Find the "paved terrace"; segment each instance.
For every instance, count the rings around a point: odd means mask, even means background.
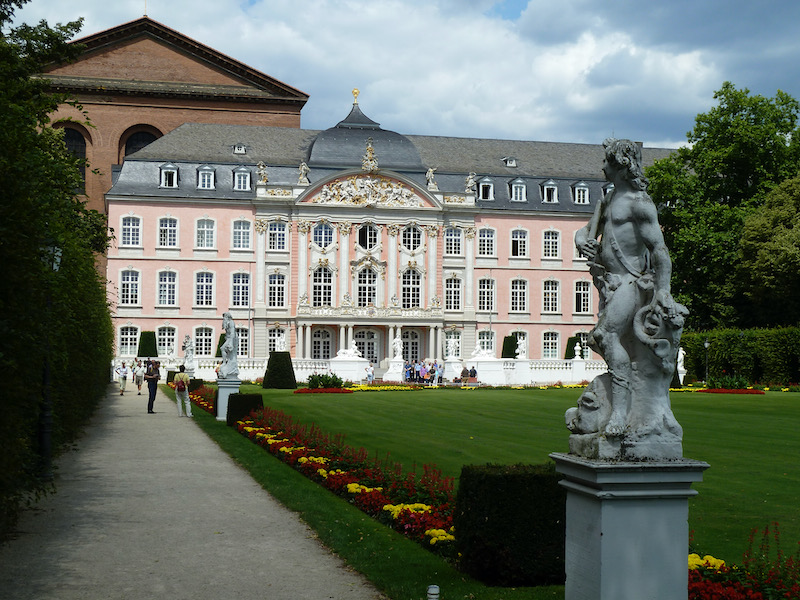
[[[175,404],[159,390],[153,415],[146,414],[146,386],[140,396],[133,385],[120,397],[116,385],[109,385],[107,397],[74,452],[69,452],[57,462],[57,491],[22,516],[16,537],[0,547],[0,600],[157,600],[298,600],[375,600],[382,597],[372,586],[321,545],[307,526],[270,496],[208,438],[189,418],[178,418]]]

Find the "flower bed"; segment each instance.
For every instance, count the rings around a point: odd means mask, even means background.
[[[292,393],[297,394],[306,394],[325,393],[342,394],[349,393],[353,393],[353,391],[349,389],[343,388],[298,388]]]
[[[743,389],[728,389],[711,388],[707,389],[700,389],[696,392],[705,393],[728,394],[751,394],[762,395],[766,393],[762,390],[749,388]]]
[[[434,466],[424,465],[422,474],[410,473],[404,474],[401,465],[370,459],[363,448],[355,449],[345,444],[342,435],[330,435],[323,432],[316,426],[306,427],[281,411],[266,408],[253,413],[252,417],[238,422],[237,427],[240,432],[278,458],[302,473],[307,477],[347,500],[370,516],[393,528],[412,540],[418,541],[441,556],[453,557],[454,535],[452,516],[454,501],[454,478],[444,477]]]

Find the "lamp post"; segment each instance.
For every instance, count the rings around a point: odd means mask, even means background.
[[[708,338],[706,338],[703,345],[705,349],[705,361],[706,365],[705,376],[705,383],[708,384],[709,371],[708,350],[711,344]]]

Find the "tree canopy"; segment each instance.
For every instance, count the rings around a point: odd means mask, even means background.
[[[783,181],[797,174],[800,157],[799,103],[780,89],[773,98],[760,97],[727,82],[713,95],[718,104],[708,112],[696,116],[694,129],[686,135],[689,144],[648,169],[649,191],[660,209],[665,238],[673,257],[673,294],[690,309],[689,326],[696,329],[767,324],[762,319],[765,312],[753,304],[759,298],[747,287],[754,282],[743,279],[739,268],[742,251],[740,247],[744,223],[764,202],[766,194]]]
[[[105,216],[87,209],[76,191],[82,189],[81,163],[66,150],[61,130],[51,127],[50,114],[67,98],[49,93],[49,82],[38,75],[48,63],[70,61],[82,48],[67,43],[80,29],[81,21],[50,27],[44,20],[36,25],[9,26],[15,10],[25,4],[21,1],[0,0],[0,139],[0,179],[2,218],[0,222],[0,354],[4,368],[3,409],[0,413],[0,439],[3,445],[0,461],[0,531],[11,525],[21,498],[43,486],[38,479],[42,449],[38,444],[45,398],[49,398],[53,416],[52,437],[54,447],[75,435],[106,390],[113,334],[106,297],[105,280],[96,269],[96,253],[107,249],[108,234]]]

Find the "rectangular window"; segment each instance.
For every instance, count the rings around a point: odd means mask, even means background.
[[[236,172],[235,174],[234,189],[237,191],[248,191],[250,188],[250,172]]]
[[[513,280],[511,283],[511,303],[510,310],[513,312],[527,312],[527,281],[523,280]]]
[[[196,283],[195,306],[213,306],[214,276],[212,273],[202,272],[196,274]]]
[[[286,224],[282,222],[270,222],[268,229],[268,250],[286,250]]]
[[[130,216],[122,218],[121,246],[141,246],[141,219],[137,217]]]
[[[557,231],[545,231],[543,239],[543,258],[560,258],[560,233]]]
[[[161,170],[161,179],[160,186],[166,188],[178,188],[178,174],[176,169],[166,168]]]
[[[479,279],[478,302],[478,310],[487,312],[494,311],[494,280],[490,279]]]
[[[239,220],[234,222],[233,227],[233,249],[250,249],[250,221]]]
[[[543,201],[546,203],[558,203],[558,188],[554,185],[545,185],[543,189]]]
[[[175,306],[177,303],[176,296],[177,284],[176,286],[177,275],[175,272],[169,271],[164,271],[159,273],[158,278],[158,306]]]
[[[479,187],[479,200],[494,200],[493,193],[493,183],[481,183]]]
[[[479,231],[478,236],[478,255],[483,256],[495,256],[494,235],[494,230],[485,228]]]
[[[579,186],[574,188],[575,198],[575,204],[589,204],[589,190],[587,187]]]
[[[560,285],[558,281],[550,280],[543,283],[543,313],[558,313],[560,304],[559,299],[559,291]]]
[[[357,306],[362,307],[366,307],[375,304],[377,299],[377,274],[372,268],[365,268],[358,272],[357,279]]]
[[[158,243],[160,247],[177,247],[177,219],[165,217],[159,220],[159,239]]]
[[[201,170],[198,175],[198,188],[204,190],[214,190],[214,172],[211,170]]]
[[[462,310],[461,304],[462,288],[462,283],[460,279],[456,278],[448,278],[445,283],[445,310]]]
[[[478,334],[478,343],[479,347],[482,352],[490,353],[494,353],[494,331],[480,331]]]
[[[160,356],[167,355],[170,349],[176,354],[176,331],[174,327],[161,327],[157,329],[157,351]]]
[[[250,292],[249,288],[250,284],[250,276],[246,273],[236,273],[233,275],[232,288],[232,306],[241,307],[248,307],[250,302]]]
[[[281,328],[270,328],[268,331],[268,352],[281,351],[286,349],[285,334],[285,330]]]
[[[241,328],[237,327],[236,330],[238,341],[237,355],[240,357],[249,357],[249,328]]]
[[[118,351],[120,355],[131,355],[135,356],[138,350],[139,332],[139,328],[132,326],[125,326],[120,329],[119,344]]]
[[[523,230],[513,230],[511,236],[511,257],[527,257],[527,232]]]
[[[444,237],[445,241],[445,248],[444,253],[447,255],[455,255],[457,256],[462,254],[462,238],[461,229],[454,227],[446,228]]]
[[[195,354],[198,356],[212,356],[213,334],[212,329],[207,327],[200,327],[195,332]]]
[[[209,219],[199,219],[197,223],[196,247],[200,249],[213,249],[215,246],[215,224],[213,220]]]
[[[517,202],[524,202],[527,200],[526,195],[526,188],[525,184],[520,183],[512,184],[512,192],[511,196],[512,201]]]
[[[559,334],[556,332],[545,332],[543,339],[543,352],[542,359],[559,359]]]
[[[591,313],[591,308],[590,283],[585,281],[575,282],[575,313]]]
[[[139,305],[139,273],[136,271],[126,270],[121,273],[120,298],[120,305],[134,306]]]
[[[271,308],[281,308],[285,307],[285,276],[281,274],[270,274],[268,280],[268,306]]]
[[[402,308],[416,308],[421,306],[421,277],[420,273],[413,269],[408,269],[403,273],[401,281],[401,304]]]
[[[317,307],[328,306],[332,306],[332,274],[330,270],[325,268],[319,268],[314,271],[312,285],[312,306]]]

